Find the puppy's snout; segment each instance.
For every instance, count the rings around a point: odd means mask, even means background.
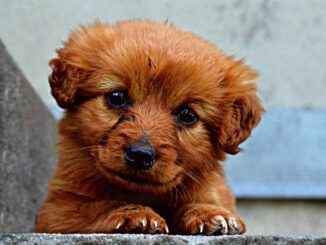
[[[154,165],[155,161],[155,152],[153,148],[148,145],[140,145],[134,144],[125,150],[125,157],[126,163],[136,169],[141,170],[145,170],[150,168]]]

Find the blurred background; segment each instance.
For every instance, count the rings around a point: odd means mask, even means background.
[[[214,43],[225,52],[238,58],[246,58],[247,63],[257,70],[260,75],[257,81],[260,95],[267,110],[265,117],[250,139],[243,146],[244,152],[227,160],[226,169],[230,184],[238,199],[239,212],[247,222],[250,234],[276,234],[280,235],[299,234],[325,234],[326,226],[326,71],[326,1],[320,0],[255,0],[229,0],[225,1],[209,0],[180,0],[176,1],[170,0],[153,1],[149,0],[98,0],[88,1],[66,0],[23,0],[0,0],[0,37],[24,74],[50,110],[59,119],[61,112],[51,97],[47,79],[50,72],[48,61],[55,56],[55,51],[68,36],[70,31],[82,24],[92,23],[95,19],[110,23],[126,19],[152,19],[160,21],[168,20],[183,30],[194,32]]]

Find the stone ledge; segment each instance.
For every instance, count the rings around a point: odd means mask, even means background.
[[[217,244],[221,245],[228,244],[236,245],[259,244],[275,244],[279,245],[296,244],[300,245],[313,244],[326,244],[326,236],[319,237],[315,236],[290,237],[268,236],[253,236],[249,235],[243,236],[221,236],[217,237],[201,236],[183,236],[161,235],[155,235],[115,234],[110,235],[104,234],[90,234],[86,235],[82,234],[65,235],[59,234],[29,234],[4,234],[0,235],[0,245],[23,244],[43,245],[44,244],[50,245],[73,244],[85,244],[89,245],[94,244],[148,244]]]

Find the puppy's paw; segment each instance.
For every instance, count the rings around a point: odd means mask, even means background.
[[[240,234],[244,233],[246,229],[244,224],[240,217],[231,213],[227,210],[214,205],[196,204],[191,204],[193,205],[188,205],[180,210],[177,215],[176,219],[174,219],[175,228],[175,232],[180,234],[203,235],[227,235]]]
[[[109,217],[109,222],[108,229],[110,233],[132,233],[155,234],[165,234],[169,233],[168,227],[164,219],[156,213],[150,208],[139,205],[128,205],[118,209],[114,211]]]

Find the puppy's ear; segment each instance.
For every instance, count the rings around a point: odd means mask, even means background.
[[[53,96],[56,100],[59,106],[65,109],[69,108],[75,104],[78,100],[78,93],[77,95],[78,83],[81,82],[85,77],[84,72],[81,70],[67,63],[67,58],[65,54],[65,48],[64,48],[57,51],[58,55],[58,58],[52,59],[49,64],[52,69],[52,73],[49,77],[49,81],[51,88],[51,92]]]
[[[50,61],[50,65],[52,69],[52,73],[49,77],[49,80],[52,94],[61,108],[70,108],[82,100],[87,92],[85,88],[87,80],[93,71],[94,72],[97,68],[97,64],[101,62],[114,38],[112,28],[108,25],[96,22],[88,26],[81,26],[81,28],[72,32],[67,42],[64,43],[64,47],[58,50],[57,51],[58,57]]]
[[[226,71],[224,79],[225,79],[224,83],[226,87],[226,97],[229,105],[229,109],[223,119],[223,123],[220,129],[219,143],[221,144],[223,151],[229,154],[236,154],[242,150],[237,146],[245,141],[250,135],[253,128],[260,122],[262,114],[264,113],[264,109],[256,93],[256,86],[252,81],[256,78],[257,74],[247,66],[244,64],[243,60],[237,61],[233,60],[230,56],[227,59],[225,70]]]

